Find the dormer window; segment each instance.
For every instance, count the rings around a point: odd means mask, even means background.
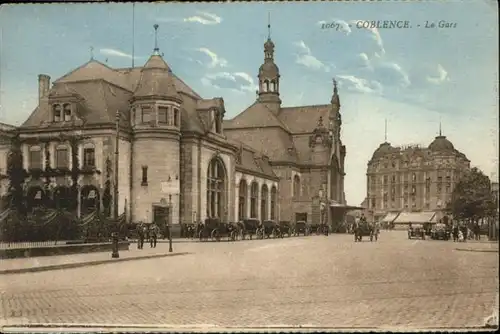
[[[213,110],[213,117],[214,129],[215,133],[220,134],[222,133],[222,120],[221,113],[217,110]]]
[[[64,121],[70,121],[72,117],[72,114],[71,105],[67,103],[63,106],[64,117]]]
[[[54,105],[53,106],[53,121],[56,122],[60,122],[62,119],[62,110],[61,105],[57,104],[56,104]]]

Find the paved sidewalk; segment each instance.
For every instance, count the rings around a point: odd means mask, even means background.
[[[143,250],[137,250],[137,243],[130,243],[130,250],[119,252],[120,257],[116,259],[111,258],[111,252],[102,252],[78,254],[69,255],[8,259],[0,261],[0,275],[25,273],[52,270],[73,268],[118,262],[181,255],[185,255],[190,253],[181,250],[186,248],[179,245],[174,246],[174,252],[169,253],[169,247],[168,243],[158,243],[157,248],[151,248],[145,242]]]

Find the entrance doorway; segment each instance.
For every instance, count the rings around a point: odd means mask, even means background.
[[[153,223],[154,223],[159,227],[162,232],[164,236],[166,236],[167,226],[169,226],[171,222],[170,221],[170,208],[166,206],[154,205],[153,206]]]
[[[307,212],[300,212],[302,213],[296,212],[295,215],[295,222],[302,221],[308,222],[307,221]]]

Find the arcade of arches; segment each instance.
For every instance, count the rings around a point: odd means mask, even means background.
[[[262,220],[277,220],[277,189],[274,184],[270,187],[266,184],[259,185],[259,183],[255,181],[249,182],[246,178],[242,178],[239,183],[238,188],[238,212],[237,216],[239,221],[249,218],[256,218]]]

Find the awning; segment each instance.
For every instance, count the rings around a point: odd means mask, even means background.
[[[388,213],[384,218],[380,220],[380,222],[389,223],[391,223],[399,216],[400,212],[396,212],[394,213]]]
[[[394,221],[395,224],[399,224],[420,223],[427,223],[432,222],[433,219],[436,214],[436,212],[432,211],[427,211],[425,212],[401,212],[398,216]]]

